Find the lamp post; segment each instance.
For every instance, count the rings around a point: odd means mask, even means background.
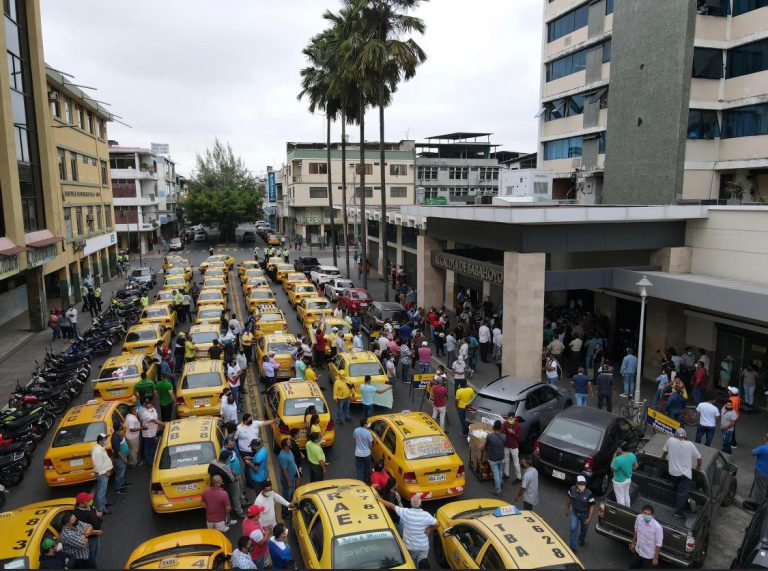
[[[641,309],[638,346],[638,362],[636,374],[636,382],[634,399],[636,402],[640,402],[641,385],[641,374],[643,358],[645,309],[647,296],[647,288],[653,286],[653,285],[644,274],[643,277],[635,284],[640,288],[641,304]]]

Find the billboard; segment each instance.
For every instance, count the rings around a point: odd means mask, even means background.
[[[277,202],[277,191],[276,186],[275,171],[268,171],[268,202],[273,203]]]
[[[158,155],[169,155],[169,144],[161,144],[151,143],[151,153]]]

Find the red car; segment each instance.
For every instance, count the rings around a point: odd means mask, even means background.
[[[373,301],[373,299],[367,290],[362,288],[343,289],[338,298],[338,302],[341,308],[349,312],[359,312]]]

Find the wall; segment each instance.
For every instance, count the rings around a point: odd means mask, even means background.
[[[4,324],[28,310],[26,285],[22,285],[0,295],[0,324]]]
[[[607,204],[672,204],[682,191],[683,172],[695,20],[695,2],[670,2],[666,0],[624,0],[615,3],[608,124],[608,135],[605,180],[603,190],[603,202]]]

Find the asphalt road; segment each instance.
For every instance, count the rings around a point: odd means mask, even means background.
[[[158,515],[152,511],[149,499],[150,467],[144,466],[128,470],[127,479],[134,484],[124,497],[109,493],[112,514],[105,517],[101,551],[98,562],[101,567],[122,567],[133,549],[144,541],[162,534],[205,526],[202,511]],[[34,502],[73,496],[89,487],[48,488],[43,478],[42,459],[51,435],[38,446],[34,460],[22,483],[11,491],[6,509],[11,509]],[[630,555],[627,546],[600,536],[590,529],[585,546],[578,554],[586,568],[623,568],[628,566]],[[335,445],[325,453],[330,464],[328,478],[355,477],[352,431],[362,416],[358,405],[352,405],[353,422],[337,428]],[[540,481],[540,503],[536,511],[567,541],[569,530],[568,520],[564,515],[566,485],[543,477]],[[468,442],[458,431],[458,419],[454,411],[449,411],[448,434],[457,452],[467,464],[466,489],[462,499],[492,497],[493,482],[479,482],[468,466]],[[727,565],[737,548],[741,532],[724,541],[712,536],[708,567],[716,568]],[[421,395],[410,400],[408,386],[397,386],[394,411],[419,409]],[[301,327],[280,286],[272,286],[287,317],[290,333],[300,333]],[[208,244],[192,244],[183,253],[196,268],[208,254]],[[243,248],[216,248],[216,253],[227,253],[238,260],[252,259],[253,245]],[[230,288],[230,307],[237,307],[239,316],[244,315],[243,296],[236,280]],[[329,401],[332,393],[326,368],[318,372],[320,385],[328,388],[326,394]],[[253,408],[255,398],[263,387],[249,386],[249,408]],[[505,482],[504,497],[511,501],[518,487]],[[235,544],[240,527],[239,523],[227,534]],[[97,373],[105,359],[98,359],[93,362],[93,375]],[[433,512],[440,506],[441,502],[429,502],[425,508]],[[258,416],[264,409],[257,406],[253,412]],[[86,390],[81,402],[91,397]],[[188,323],[179,327],[183,330],[190,328]],[[195,280],[200,282],[200,275],[195,271]],[[117,346],[111,354],[120,352]],[[422,410],[430,411],[426,403]],[[235,298],[233,287],[238,290]]]

